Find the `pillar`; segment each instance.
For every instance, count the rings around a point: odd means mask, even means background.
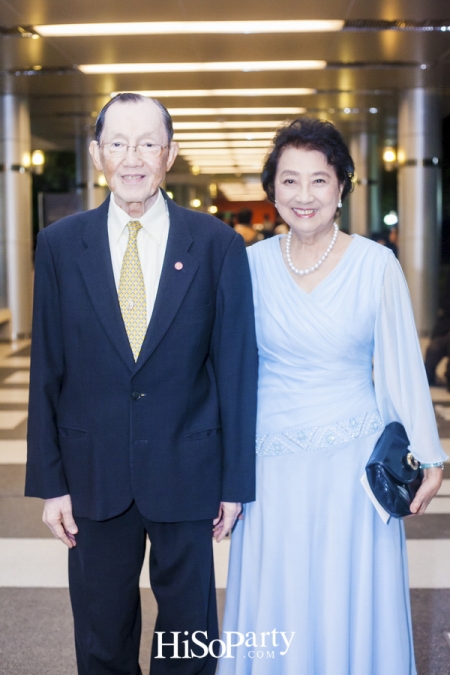
[[[370,233],[379,232],[383,229],[381,210],[380,187],[380,170],[381,154],[378,141],[378,134],[372,133],[369,136],[368,171],[368,207],[369,211],[368,215],[369,229]]]
[[[32,276],[32,245],[31,176],[29,171],[31,144],[30,119],[27,98],[8,94],[1,97],[1,130],[2,182],[0,190],[2,205],[2,218],[3,246],[1,252],[5,270],[4,281],[6,300],[11,316],[9,330],[9,336],[13,339],[30,336],[31,332]]]
[[[368,176],[368,167],[369,137],[367,133],[357,133],[352,136],[350,144],[350,153],[354,161],[356,177],[354,189],[349,198],[350,232],[365,236],[369,233],[369,212],[368,208],[369,204],[368,185],[369,181]]]
[[[86,147],[86,136],[82,130],[77,130],[75,138],[76,173],[76,193],[80,196],[83,210],[87,210],[87,183],[88,161],[92,159],[87,156]]]
[[[400,98],[398,144],[399,178],[398,182],[399,222],[399,245],[400,261],[409,286],[417,328],[420,336],[429,335],[436,319],[438,296],[438,276],[441,215],[440,211],[441,179],[441,121],[439,96],[435,92],[422,88],[403,91]]]

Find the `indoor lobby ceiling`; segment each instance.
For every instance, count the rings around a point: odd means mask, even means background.
[[[346,133],[359,130],[378,131],[382,142],[395,140],[398,100],[402,89],[417,87],[435,88],[442,93],[443,114],[450,114],[450,2],[442,0],[229,0],[167,0],[160,2],[139,0],[96,2],[89,0],[0,0],[1,92],[29,95],[34,144],[45,148],[73,148],[77,135],[90,134],[96,114],[114,91],[151,91],[174,113],[176,132],[186,162],[200,166],[200,172],[233,177],[235,173],[258,173],[258,166],[277,125],[304,113],[333,120]],[[44,36],[56,24],[106,24],[90,31],[104,34]],[[335,30],[310,30],[311,26],[298,26],[297,21],[340,21]],[[156,26],[129,26],[141,22],[157,22]],[[185,161],[180,161],[177,170],[189,170]],[[222,22],[245,22],[251,24],[231,26]],[[112,72],[116,70],[144,70],[148,72]]]

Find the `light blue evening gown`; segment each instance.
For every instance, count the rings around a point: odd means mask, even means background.
[[[356,235],[333,271],[309,294],[299,288],[284,265],[278,236],[255,245],[248,250],[253,282],[260,366],[257,441],[257,500],[245,507],[245,519],[239,522],[232,536],[224,631],[239,631],[247,642],[219,660],[218,675],[416,675],[412,638],[405,538],[402,520],[382,521],[360,482],[368,459],[384,426],[393,419],[404,423],[414,456],[423,462],[438,462],[446,458],[440,445],[405,279],[392,251]],[[291,641],[288,653],[281,632]],[[232,643],[241,641],[237,634],[230,637]]]

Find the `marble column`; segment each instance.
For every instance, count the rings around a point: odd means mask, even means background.
[[[369,232],[379,232],[383,229],[383,225],[381,212],[380,185],[381,153],[379,146],[379,135],[372,132],[369,136],[368,171],[368,212]]]
[[[31,335],[32,273],[32,190],[30,168],[31,137],[28,102],[26,97],[7,94],[2,96],[0,109],[1,121],[0,143],[1,147],[1,183],[0,188],[2,245],[0,249],[1,265],[4,272],[3,283],[5,299],[11,316],[7,336],[2,326],[2,337],[19,338]]]
[[[349,198],[349,207],[350,233],[355,233],[364,236],[369,233],[369,195],[368,191],[369,187],[368,167],[369,137],[367,133],[358,133],[351,136],[350,145],[350,153],[355,164],[355,171],[356,177],[354,189]]]
[[[441,127],[440,98],[437,93],[423,88],[417,88],[404,91],[401,95],[399,113],[398,148],[399,176],[398,192],[399,212],[399,247],[400,261],[409,286],[417,328],[421,336],[429,335],[436,319],[438,296],[438,281],[441,214]]]

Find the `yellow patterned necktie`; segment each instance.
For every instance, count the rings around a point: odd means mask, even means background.
[[[118,293],[120,307],[128,337],[135,361],[137,361],[146,332],[147,328],[146,295],[144,280],[137,245],[137,235],[142,226],[139,221],[131,221],[128,223],[129,233],[128,243],[122,263]]]

